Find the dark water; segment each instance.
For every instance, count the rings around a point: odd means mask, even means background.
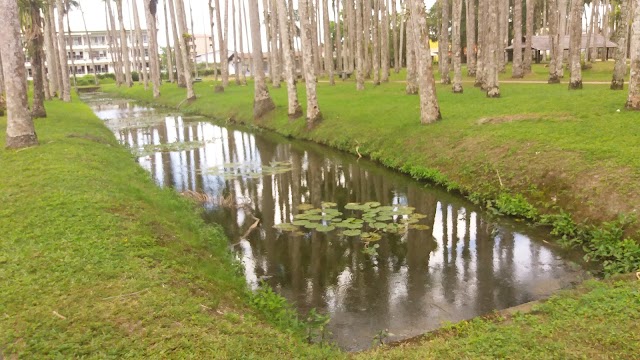
[[[232,247],[244,264],[247,282],[254,289],[262,279],[305,314],[313,307],[331,316],[331,339],[346,350],[369,348],[377,332],[388,328],[390,341],[411,337],[439,327],[444,322],[454,322],[545,297],[580,280],[585,271],[568,259],[577,255],[563,253],[545,242],[547,234],[521,223],[493,218],[462,198],[418,182],[368,161],[313,144],[288,140],[271,134],[255,133],[214,125],[201,118],[189,118],[140,106],[121,100],[101,99],[99,94],[85,99],[125,145],[142,152],[137,160],[160,185],[207,194],[206,219],[223,225]],[[349,202],[377,201],[384,205],[408,205],[427,216],[420,222],[430,226],[430,230],[410,230],[404,234],[386,235],[378,242],[377,254],[365,254],[361,238],[340,236],[339,231],[291,233],[278,231],[272,225],[291,221],[300,203],[309,203],[318,207],[321,201],[334,201],[340,210]],[[292,164],[289,169],[278,173],[260,174],[259,170],[268,171],[274,161]],[[209,169],[223,165],[242,174],[236,177],[220,172],[208,173]],[[159,151],[147,145],[181,143],[189,144],[187,149],[176,146]]]

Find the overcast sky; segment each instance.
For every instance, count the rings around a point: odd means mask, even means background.
[[[209,19],[208,0],[184,0],[186,16],[187,16],[187,25],[191,28],[191,18],[189,10],[189,4],[193,11],[193,26],[195,34],[210,34],[209,24]],[[105,3],[101,0],[78,0],[84,12],[88,30],[105,30]],[[142,29],[146,28],[146,22],[144,16],[144,10],[142,1],[138,0],[122,0],[126,9],[123,10],[124,23],[126,28],[133,28],[133,21],[131,17],[131,6],[135,2],[138,6],[141,25]],[[158,0],[158,35],[159,45],[162,47],[166,45],[164,9],[164,0]],[[81,13],[77,8],[70,12],[70,22],[72,31],[84,31]],[[232,39],[233,33],[231,18],[229,21],[229,39]],[[224,0],[219,0],[222,11],[222,17],[224,22]],[[428,7],[431,7],[436,0],[424,0]],[[112,6],[115,16],[115,3],[112,2]],[[333,19],[333,13],[330,9],[330,18]],[[258,1],[260,8],[263,1]],[[229,5],[229,11],[231,11],[231,2]],[[240,11],[236,8],[236,14]],[[231,49],[233,44],[231,43],[229,47]],[[172,27],[170,21],[168,26]]]

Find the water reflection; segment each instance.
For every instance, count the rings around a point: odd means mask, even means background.
[[[121,101],[99,100],[91,103],[96,113],[106,121],[121,142],[133,148],[141,148],[149,144],[202,141],[202,147],[183,151],[157,152],[137,159],[161,186],[170,186],[179,191],[190,190],[207,193],[215,200],[207,204],[206,220],[223,225],[235,251],[244,264],[247,282],[255,288],[260,281],[265,281],[294,304],[303,313],[314,307],[331,315],[330,329],[336,342],[347,350],[367,348],[378,331],[388,328],[392,340],[413,336],[438,327],[444,321],[457,321],[544,297],[578,280],[583,274],[582,270],[561,258],[558,251],[532,238],[543,239],[544,235],[523,225],[491,218],[466,201],[436,189],[432,189],[364,160],[356,162],[352,158],[319,146],[290,141],[268,134],[253,134],[200,121],[167,114]],[[378,201],[384,205],[399,204],[415,207],[416,212],[427,215],[428,231],[409,230],[405,235],[386,236],[382,239],[376,257],[362,253],[363,243],[357,238],[341,238],[336,231],[325,233],[313,232],[302,235],[279,232],[272,225],[292,221],[300,203],[310,203],[318,207],[321,201],[337,202],[340,211],[347,202]],[[272,161],[291,161],[291,172],[254,178],[247,176],[227,178],[220,174],[208,174],[207,169],[225,164],[246,162],[268,164]],[[260,219],[259,225],[253,229],[256,219]]]

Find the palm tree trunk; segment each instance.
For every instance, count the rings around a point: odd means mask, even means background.
[[[593,0],[590,5],[590,17],[587,30],[587,38],[585,50],[585,58],[587,62],[592,62],[591,51],[592,36],[595,28],[594,23],[596,16],[596,9],[599,5],[598,0]]]
[[[513,57],[512,78],[522,78],[524,75],[523,69],[522,48],[522,0],[514,0],[513,17],[514,34],[513,47]]]
[[[417,80],[418,74],[418,62],[416,45],[414,41],[415,37],[414,36],[413,21],[411,18],[412,4],[408,3],[409,8],[405,9],[405,14],[409,13],[409,17],[406,21],[406,65],[407,69],[406,80],[406,85],[405,92],[409,95],[416,95],[419,91]]]
[[[208,0],[209,16],[210,20],[211,34],[211,39],[213,52],[214,74],[214,78],[217,83],[218,80],[219,64],[217,61],[215,35],[216,31],[215,30],[214,11],[214,7],[212,4],[212,0]]]
[[[558,36],[559,50],[556,54],[555,64],[556,68],[556,72],[558,79],[564,78],[564,50],[563,39],[567,32],[567,4],[568,0],[557,0],[558,4]]]
[[[246,39],[247,45],[247,49],[249,46],[251,33],[250,26],[250,20],[247,19],[247,12],[245,6],[245,2],[241,0],[242,15],[244,20]],[[249,60],[249,70],[250,76],[254,76],[253,56],[253,52],[251,52],[252,56]],[[293,8],[293,5],[291,5],[291,8]]]
[[[222,86],[226,88],[228,85],[228,67],[227,46],[226,39],[223,35],[223,30],[219,0],[214,0],[215,8],[216,22],[218,39],[218,43],[220,50],[220,64],[222,80]]]
[[[190,60],[189,59],[189,47],[187,43],[187,39],[185,37],[188,33],[186,22],[184,7],[182,0],[176,0],[176,14],[179,32],[179,36],[178,36],[180,44],[184,78],[187,90],[187,94],[186,97],[188,100],[195,99],[196,96],[194,92]]]
[[[186,88],[185,70],[185,66],[183,63],[183,49],[181,45],[181,37],[179,31],[178,33],[177,17],[175,12],[175,8],[173,0],[167,0],[168,2],[169,13],[171,18],[172,35],[173,37],[176,66],[177,83],[178,87]],[[215,47],[213,47],[214,51],[214,64],[215,62]]]
[[[68,37],[70,40],[68,44],[69,46],[71,57],[71,63],[73,71],[72,73],[73,81],[73,86],[77,93],[77,70],[75,64],[75,55],[73,49],[72,30],[71,32],[69,16],[67,14],[66,18],[68,33]],[[66,10],[67,12],[71,9],[67,8]],[[64,4],[68,6],[68,2]]]
[[[476,68],[476,5],[475,0],[465,0],[466,22],[466,39],[467,49],[466,51],[467,75],[473,77],[475,76]]]
[[[331,37],[328,7],[328,0],[322,0],[323,12],[322,16],[323,20],[324,47],[324,63],[325,71],[329,77],[329,81],[330,85],[335,85],[334,74],[334,67],[333,54],[334,48]]]
[[[2,64],[2,60],[0,56],[0,116],[4,116],[5,114],[6,107],[5,96],[5,85],[3,71]]]
[[[128,87],[131,87],[133,84],[131,72],[131,68],[130,55],[126,31],[124,24],[123,17],[122,4],[122,0],[115,0],[118,20],[120,28],[120,35],[121,47],[124,65],[125,73],[125,82]]]
[[[258,0],[249,0],[249,20],[251,28],[251,33],[254,81],[254,118],[258,119],[275,109],[275,105],[270,95],[266,84],[263,63],[263,57],[261,45],[261,37],[259,11],[258,4]]]
[[[617,30],[616,37],[618,46],[615,51],[615,62],[613,75],[610,87],[613,90],[624,90],[624,79],[627,73],[627,63],[626,65],[628,43],[630,18],[629,14],[631,10],[631,0],[621,0],[620,11],[620,24]]]
[[[320,21],[318,20],[319,12],[314,5],[313,0],[307,0],[307,11],[309,15],[310,23],[309,23],[312,28],[312,37],[313,51],[312,56],[314,60],[315,66],[315,74],[321,74],[323,66],[322,65],[322,50],[320,45],[319,34],[319,29]]]
[[[390,73],[390,55],[389,36],[390,32],[389,23],[389,19],[387,5],[387,0],[380,0],[381,22],[380,46],[381,48],[381,82],[388,82]]]
[[[110,31],[110,35],[113,46],[113,54],[116,57],[113,57],[114,63],[114,70],[116,78],[116,82],[119,87],[124,81],[122,57],[121,45],[118,39],[116,28],[115,18],[112,11],[111,4],[110,5],[111,0],[105,0],[107,7],[109,18],[109,22],[111,27]]]
[[[609,40],[609,34],[610,36],[609,27],[609,21],[610,7],[609,0],[604,0],[604,7],[602,21],[602,33],[605,40]],[[604,47],[602,54],[601,60],[604,61],[608,60],[608,49]]]
[[[500,4],[498,5],[499,38],[496,48],[498,63],[498,69],[500,73],[506,73],[506,56],[505,49],[508,45],[509,31],[509,10],[510,12],[509,0],[500,0]]]
[[[633,19],[631,44],[635,44],[631,54],[631,72],[629,84],[629,92],[626,105],[626,108],[633,110],[640,110],[640,1],[636,0],[635,9],[635,14]]]
[[[373,80],[373,84],[376,86],[380,84],[380,55],[379,36],[378,32],[379,28],[379,20],[378,16],[379,8],[379,0],[373,0],[373,21],[371,22],[372,26],[372,60]]]
[[[411,13],[410,17],[412,25],[412,40],[417,54],[418,72],[418,80],[420,99],[420,116],[422,124],[429,124],[441,119],[441,115],[436,94],[436,87],[432,69],[432,62],[429,44],[429,36],[424,4],[421,0],[410,0],[411,8]]]
[[[306,119],[308,128],[312,128],[316,124],[323,118],[318,105],[316,91],[316,77],[313,68],[313,62],[312,53],[310,50],[314,44],[312,40],[313,32],[310,25],[311,23],[309,16],[314,14],[309,14],[309,2],[314,0],[300,0],[299,5],[302,39],[303,70],[305,78],[306,93],[307,99],[307,115]]]
[[[399,37],[399,57],[398,55],[399,68],[403,68],[403,60],[406,55],[403,54],[405,46],[405,42],[409,43],[405,40],[405,35],[406,13],[405,9],[403,6],[402,11],[402,12],[399,17],[398,21],[400,22]],[[397,72],[399,72],[399,69],[398,70]]]
[[[3,17],[3,27],[0,33],[0,53],[2,57],[1,71],[3,72],[4,86],[6,93],[7,122],[5,147],[12,149],[22,148],[37,145],[38,141],[31,115],[28,108],[26,72],[25,65],[25,57],[21,43],[20,24],[17,1],[11,0],[0,0],[0,11]]]
[[[61,94],[60,76],[59,78],[60,69],[58,61],[59,56],[56,50],[56,43],[54,40],[56,32],[54,23],[52,23],[50,14],[53,10],[52,2],[49,2],[48,7],[44,12],[45,18],[45,36],[46,58],[46,62],[48,69],[48,74],[50,78],[49,87],[51,96],[56,96]]]
[[[98,80],[96,68],[91,43],[91,38],[90,38],[86,24],[84,13],[80,2],[78,2],[78,6],[81,13],[84,28],[85,32],[85,35],[87,39],[89,50],[89,58],[90,58],[93,70],[94,78],[94,84],[98,86]]]
[[[240,50],[239,54],[240,60],[239,58],[240,64],[239,68],[241,85],[247,85],[246,75],[245,70],[245,57],[243,39],[243,6],[240,6],[238,10],[238,20],[239,42],[239,46]],[[293,66],[295,67],[295,61]]]
[[[553,84],[561,82],[557,70],[557,62],[558,60],[562,61],[562,55],[557,54],[563,52],[561,41],[562,38],[559,27],[559,21],[560,13],[558,7],[557,0],[549,0],[549,27],[549,32],[551,48],[550,54],[549,73],[548,83]]]
[[[396,0],[390,0],[392,7],[392,17],[393,25],[392,29],[393,33],[393,42],[394,64],[394,72],[399,73],[401,67],[400,63],[401,59],[399,51],[399,40],[398,25],[400,20],[398,16],[397,9],[397,5]]]
[[[454,93],[463,93],[462,78],[462,68],[461,61],[462,53],[460,28],[461,30],[462,4],[462,0],[453,0],[452,5],[452,48],[454,75],[453,85],[452,89]]]
[[[440,71],[440,80],[441,84],[451,84],[451,81],[449,71],[449,43],[450,1],[448,0],[440,0],[442,12],[440,33],[439,40],[441,47],[441,52],[439,53]]]
[[[46,113],[44,105],[44,93],[43,64],[42,51],[44,42],[41,24],[42,20],[40,13],[40,5],[30,0],[29,5],[29,9],[31,22],[28,37],[29,39],[28,50],[31,57],[31,63],[33,79],[33,103],[31,111],[32,116],[36,118],[42,118],[46,117]]]
[[[342,28],[344,19],[341,20],[340,13],[340,0],[336,0],[333,8],[335,21],[336,33],[336,69],[340,72],[346,71],[344,69],[343,52],[342,48],[343,34]]]
[[[356,28],[356,45],[357,49],[356,60],[356,87],[358,91],[364,90],[364,65],[365,67],[363,32],[363,0],[355,0],[356,4],[355,12]]]
[[[236,10],[235,6],[236,0],[230,0],[233,2],[231,3],[232,15],[233,39],[234,54],[233,58],[235,78],[235,85],[241,85],[240,76],[240,65],[239,67],[240,62],[238,57],[239,53],[237,45],[237,40],[238,36],[237,36],[236,15]],[[240,32],[240,36],[242,36],[241,34]]]
[[[500,14],[500,5],[497,1],[489,0],[488,5],[487,19],[488,24],[487,31],[487,50],[488,60],[486,64],[486,89],[487,97],[494,98],[500,97],[500,92],[498,79],[499,55],[498,47],[501,43],[500,24],[498,17]]]
[[[523,71],[524,74],[529,74],[532,70],[532,42],[534,30],[535,3],[535,0],[526,0],[525,7],[526,5],[526,37],[524,50]]]
[[[160,95],[160,73],[157,37],[157,16],[156,18],[157,10],[157,0],[144,0],[145,15],[148,32],[149,44],[150,76],[153,88],[153,97],[157,99]]]
[[[357,19],[357,14],[359,14],[357,2],[361,0],[345,0],[346,7],[345,7],[348,11],[349,22],[348,31],[349,40],[348,61],[348,72],[350,73],[357,72],[358,44],[360,37],[358,37],[358,21],[362,21]]]
[[[132,0],[133,14],[134,22],[135,34],[137,45],[137,51],[139,54],[140,62],[139,73],[140,71],[139,77],[142,81],[144,85],[144,89],[147,90],[149,82],[149,76],[147,62],[147,57],[144,50],[144,41],[140,24],[138,8],[136,1]],[[173,69],[170,65],[170,77],[173,77],[172,73]],[[167,44],[169,44],[169,38],[167,33]],[[151,38],[148,34],[147,39]],[[165,10],[165,15],[167,14]],[[149,34],[149,30],[147,33]],[[166,0],[165,1],[166,6]]]
[[[167,12],[167,0],[163,0],[163,5],[165,24],[165,30],[167,46],[167,59],[168,79],[172,84],[175,80],[174,75],[174,71],[172,51],[171,44],[169,40],[170,39],[168,23],[168,19],[169,15]],[[144,53],[141,53],[142,61],[143,72],[145,67]],[[139,25],[136,25],[136,34],[138,33]],[[137,14],[135,16],[137,19]]]
[[[193,50],[192,52],[193,60],[193,65],[194,77],[197,78],[199,77],[198,73],[197,58],[197,53],[195,45],[195,38],[193,37],[195,33],[194,29],[193,14],[192,10],[191,1],[189,0],[190,21],[191,29],[190,44],[189,44]],[[226,28],[225,30],[225,39],[226,37]],[[225,24],[226,22],[226,16],[225,18]],[[225,13],[227,13],[226,10]]]
[[[573,0],[572,2],[570,26],[571,26],[570,39],[570,63],[571,73],[569,87],[570,90],[582,89],[581,58],[582,19],[584,5],[582,0]]]
[[[281,49],[282,45],[280,41],[280,49],[278,46],[278,29],[278,17],[275,0],[268,0],[268,4],[270,11],[268,19],[269,23],[268,29],[270,34],[270,42],[271,54],[273,69],[271,78],[273,88],[280,88],[282,79],[283,68],[282,63]]]
[[[58,37],[59,59],[61,69],[62,73],[61,81],[62,85],[62,100],[66,102],[71,102],[70,89],[69,71],[66,47],[66,38],[64,30],[64,8],[62,0],[56,0],[56,4],[58,12],[58,18],[57,16],[58,26]]]
[[[478,0],[477,15],[477,42],[475,76],[474,86],[482,88],[485,86],[485,69],[486,37],[486,21],[487,17],[486,10],[486,5],[488,0]]]
[[[364,71],[365,79],[371,79],[372,61],[372,57],[369,51],[372,47],[371,34],[371,0],[362,0],[362,15],[363,41],[364,63]]]
[[[41,61],[41,72],[43,75],[43,84],[44,96],[46,101],[52,100],[52,98],[49,86],[49,80],[47,74],[47,67],[45,62],[46,60],[46,53],[44,48],[43,46],[40,50],[41,54],[41,59],[43,59],[43,61]],[[42,36],[46,39],[46,34]],[[0,73],[2,72],[0,69]]]
[[[287,84],[288,106],[288,115],[290,120],[296,119],[302,115],[302,109],[298,99],[296,83],[295,80],[293,51],[291,47],[291,43],[290,28],[287,19],[288,12],[286,7],[285,0],[274,0],[276,4],[279,23],[280,36],[282,40],[281,43],[283,47],[284,67],[285,79]]]

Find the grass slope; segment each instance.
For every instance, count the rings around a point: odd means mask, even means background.
[[[221,230],[204,224],[195,206],[172,191],[159,189],[127,150],[118,145],[113,136],[89,108],[75,99],[74,103],[50,102],[46,104],[49,118],[35,120],[40,146],[19,151],[0,150],[0,289],[0,358],[204,358],[331,358],[334,350],[306,345],[293,333],[275,330],[248,306],[248,298],[238,264],[233,262],[227,250],[227,243]],[[5,133],[6,118],[0,117],[0,133]],[[0,148],[4,148],[4,135],[0,141]]]

